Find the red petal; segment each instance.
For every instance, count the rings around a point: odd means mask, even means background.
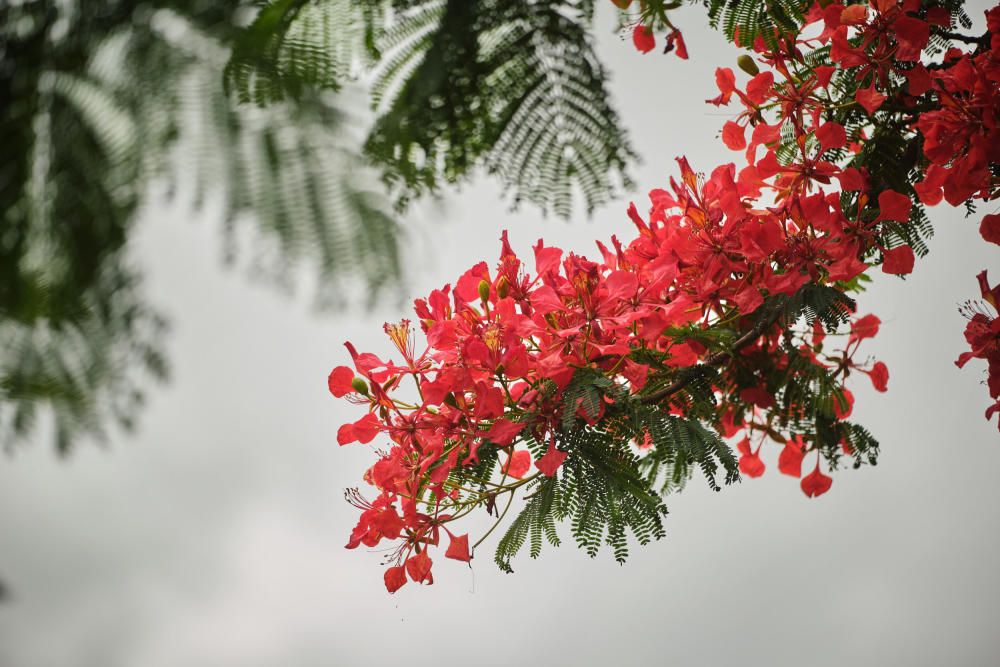
[[[459,536],[452,536],[450,542],[448,549],[447,549],[444,557],[468,562],[472,559],[469,552],[468,535],[464,534]]]
[[[846,191],[857,191],[863,189],[864,185],[864,180],[859,170],[853,167],[849,167],[838,174],[834,175],[840,183],[842,189]]]
[[[737,449],[741,454],[746,455],[750,455],[751,453],[750,442],[748,437],[745,437],[737,443]]]
[[[772,96],[774,84],[774,75],[769,70],[758,74],[749,81],[746,88],[747,97],[755,104],[760,104]]]
[[[560,451],[553,446],[550,446],[546,454],[535,462],[536,468],[548,477],[553,477],[558,469],[563,463],[567,456],[566,452]]]
[[[841,420],[846,419],[852,413],[854,402],[854,398],[852,393],[848,389],[844,388],[842,391],[847,405],[846,408],[842,408],[840,402],[834,396],[833,403],[833,410],[836,417]]]
[[[818,461],[817,465],[813,472],[803,478],[800,485],[804,493],[809,497],[817,497],[827,492],[832,486],[832,478],[820,472]]]
[[[816,138],[820,143],[823,151],[841,148],[846,145],[847,138],[845,128],[837,122],[827,122],[818,128],[815,133]]]
[[[887,97],[875,90],[874,83],[869,88],[856,90],[856,101],[866,110],[869,115],[873,115],[882,104]]]
[[[841,13],[839,22],[843,25],[859,25],[865,23],[867,19],[867,6],[863,4],[858,4],[845,8]]]
[[[689,57],[683,37],[682,33],[678,30],[672,31],[668,37],[668,46],[671,45],[676,47],[676,55],[680,58],[685,60]]]
[[[356,441],[357,439],[353,430],[353,424],[348,423],[343,425],[338,429],[337,438],[338,444],[342,446]]]
[[[878,195],[879,210],[879,214],[875,221],[889,220],[893,221],[906,222],[909,218],[910,213],[912,206],[912,201],[907,195],[891,190],[885,190]]]
[[[917,97],[921,96],[930,89],[932,82],[929,72],[922,64],[917,64],[915,67],[905,73],[908,83],[908,91],[910,95]]]
[[[352,384],[355,374],[353,370],[345,366],[337,366],[330,374],[328,378],[328,386],[329,390],[335,397],[339,398],[355,391]]]
[[[875,363],[872,369],[868,373],[874,387],[877,391],[882,392],[887,391],[887,385],[889,378],[889,373],[887,365],[880,361]]]
[[[516,436],[526,425],[525,423],[515,423],[503,418],[495,421],[490,431],[486,433],[485,437],[492,442],[498,445],[503,446],[511,444]]]
[[[479,285],[482,280],[490,281],[488,268],[486,262],[480,262],[464,273],[459,279],[456,285],[455,294],[462,300],[466,302],[479,301]]]
[[[796,441],[788,441],[785,446],[779,457],[778,467],[780,472],[784,474],[796,477],[801,477],[801,466],[804,455],[801,443]]]
[[[861,340],[874,337],[878,333],[881,321],[875,314],[868,314],[853,322],[851,332],[849,339],[849,344]]]
[[[426,581],[429,583],[432,561],[425,551],[408,558],[405,563],[406,571],[414,582],[420,583]]]
[[[983,239],[989,242],[1000,245],[1000,214],[992,214],[985,216],[981,222],[979,231]]]
[[[389,593],[393,593],[407,583],[406,575],[402,566],[388,568],[384,574],[384,579],[385,585]]]
[[[884,251],[882,269],[884,273],[899,275],[905,275],[912,272],[915,260],[914,254],[912,250],[909,246],[904,245],[893,249]]]
[[[512,477],[520,479],[527,473],[531,465],[531,454],[526,450],[520,450],[514,452],[508,459],[502,468],[503,472]]]
[[[353,424],[353,437],[362,444],[366,444],[375,438],[381,429],[381,425],[377,417],[373,413],[369,413]]]
[[[655,37],[652,31],[649,27],[640,24],[635,27],[632,34],[633,43],[636,49],[643,53],[647,53],[655,48]]]
[[[761,460],[758,453],[751,453],[740,456],[739,463],[739,468],[740,472],[752,478],[760,477],[765,472],[765,465]]]
[[[897,53],[897,59],[913,61],[919,59],[919,52],[927,46],[930,34],[930,26],[925,22],[917,18],[906,16],[901,16],[896,19],[892,25],[892,29],[901,47],[905,46],[903,54]]]
[[[746,142],[744,134],[745,130],[742,126],[732,121],[727,121],[724,126],[722,132],[722,139],[726,146],[732,150],[741,150],[746,147]]]

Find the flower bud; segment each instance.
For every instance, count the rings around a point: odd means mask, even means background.
[[[368,386],[364,379],[356,376],[352,380],[351,384],[353,389],[359,393],[363,395],[367,396],[369,392]]]
[[[744,54],[737,57],[737,66],[743,71],[752,76],[756,76],[760,71],[756,63],[750,55]]]
[[[509,284],[505,277],[501,276],[498,281],[497,286],[497,293],[499,298],[502,299],[507,297],[509,293]]]
[[[485,280],[481,280],[478,286],[478,292],[481,300],[484,304],[489,301],[490,291],[490,283],[484,279]]]

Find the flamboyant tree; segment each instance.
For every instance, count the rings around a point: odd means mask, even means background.
[[[410,581],[432,583],[432,555],[467,561],[489,533],[470,537],[459,520],[474,512],[491,512],[505,529],[494,558],[504,570],[525,542],[536,557],[544,542],[559,544],[557,523],[568,518],[575,541],[593,555],[606,543],[620,561],[626,557],[628,531],[641,543],[663,536],[664,494],[700,473],[712,487],[763,474],[775,450],[779,472],[797,477],[806,496],[824,495],[834,482],[829,471],[876,461],[878,443],[865,428],[850,421],[854,399],[844,380],[863,373],[880,392],[888,388],[889,370],[860,352],[863,341],[879,332],[878,316],[859,313],[853,297],[871,270],[905,276],[926,251],[930,228],[924,209],[942,201],[969,209],[1000,197],[1000,6],[986,13],[987,31],[967,35],[973,24],[956,1],[884,0],[855,4],[781,2],[711,2],[710,16],[745,53],[738,60],[741,75],[726,67],[716,70],[717,96],[707,102],[733,111],[721,129],[721,139],[739,159],[699,173],[680,157],[678,177],[649,193],[649,206],[627,208],[633,232],[598,244],[593,260],[538,242],[530,262],[516,255],[504,234],[497,264],[481,262],[414,305],[416,328],[407,320],[384,326],[399,355],[388,361],[347,344],[354,367],[338,366],[329,376],[329,391],[364,408],[358,419],[339,428],[338,443],[389,443],[363,478],[372,491],[349,490],[347,497],[362,513],[347,546],[392,544],[384,579],[390,593]],[[989,363],[990,416],[1000,409],[1000,287],[991,287],[984,272],[978,275],[983,301],[968,305],[967,351],[956,363],[984,357]],[[651,52],[663,38],[666,50],[687,58],[686,45],[668,11],[676,2],[615,0],[639,52]],[[980,230],[985,241],[1000,244],[1000,215],[983,215]],[[511,520],[507,516],[520,493],[523,504]]]

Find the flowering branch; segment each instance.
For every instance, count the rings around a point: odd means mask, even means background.
[[[642,543],[662,536],[663,497],[700,470],[710,487],[764,474],[763,442],[777,443],[779,472],[799,479],[802,493],[815,498],[832,488],[831,471],[849,457],[855,467],[875,461],[878,444],[866,429],[849,421],[854,404],[847,377],[865,374],[878,391],[886,391],[890,373],[883,362],[859,357],[861,342],[876,335],[881,323],[875,315],[856,316],[853,298],[874,265],[893,276],[910,274],[930,232],[923,206],[998,198],[1000,150],[1000,7],[987,13],[991,47],[971,54],[951,47],[938,68],[923,64],[932,31],[951,27],[952,7],[911,0],[878,0],[872,4],[816,3],[792,29],[734,39],[751,50],[737,61],[750,80],[740,86],[732,69],[717,69],[715,106],[740,106],[720,136],[742,159],[698,175],[683,157],[668,189],[653,189],[645,216],[633,203],[628,210],[635,236],[597,244],[598,261],[536,243],[532,272],[503,235],[499,260],[492,271],[484,261],[414,305],[422,344],[407,320],[384,327],[400,358],[384,360],[346,344],[354,364],[333,369],[329,391],[366,408],[364,416],[338,430],[339,444],[368,443],[381,435],[391,443],[364,476],[378,496],[370,502],[353,490],[348,497],[362,512],[347,547],[393,542],[384,581],[391,593],[408,582],[432,583],[430,549],[448,534],[447,558],[469,562],[475,550],[507,517],[518,488],[527,491],[523,507],[498,543],[496,563],[509,572],[511,557],[527,542],[534,557],[545,542],[559,544],[555,521],[569,519],[575,541],[592,555],[604,544],[624,561],[629,530]],[[989,359],[991,397],[1000,398],[1000,319],[970,305],[967,338],[974,349],[958,360]],[[654,48],[653,29],[667,28],[668,48],[688,56],[680,32],[668,21],[666,3],[641,2],[632,40],[642,53]],[[469,549],[469,535],[452,533],[454,522],[481,508],[498,519]],[[1000,215],[983,218],[982,237],[1000,243]],[[980,275],[983,298],[995,308],[1000,292],[990,287]],[[803,476],[802,463],[813,453],[816,465]],[[840,333],[847,342],[835,347],[826,341]],[[509,494],[502,513],[495,507],[501,494]],[[735,439],[738,458],[723,439]]]

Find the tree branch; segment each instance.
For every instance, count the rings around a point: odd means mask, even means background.
[[[737,352],[753,343],[771,327],[782,315],[782,309],[777,309],[773,314],[761,320],[735,342],[730,351],[719,352],[708,357],[702,364],[687,368],[697,368],[701,366],[718,366],[724,364],[732,358],[733,353]],[[691,382],[693,376],[689,375],[675,381],[661,389],[640,399],[643,403],[655,403],[681,390]]]

